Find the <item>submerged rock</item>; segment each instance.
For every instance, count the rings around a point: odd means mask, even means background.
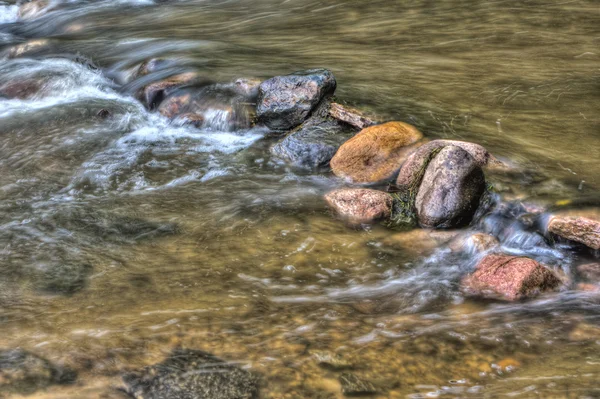
[[[370,118],[364,115],[358,110],[335,103],[331,103],[329,110],[329,115],[335,119],[350,125],[358,129],[362,129],[376,124],[376,122]]]
[[[66,384],[73,383],[77,376],[75,372],[69,369],[60,367],[53,364],[47,360],[29,352],[19,349],[11,349],[9,350],[0,350],[0,392],[8,392],[28,395],[38,390],[54,384]]]
[[[148,109],[154,109],[159,106],[164,99],[176,90],[182,87],[193,84],[198,81],[199,77],[195,72],[188,72],[180,74],[155,82],[149,84],[139,91],[137,95],[140,100]]]
[[[488,251],[500,245],[498,240],[492,235],[483,233],[474,233],[474,234],[459,237],[451,242],[449,246],[452,251],[458,252],[479,253]]]
[[[271,152],[277,157],[282,159],[296,166],[310,168],[328,165],[331,159],[338,149],[340,145],[355,133],[350,129],[345,128],[335,121],[308,121],[289,134],[281,141],[271,148]]]
[[[250,128],[252,124],[255,110],[248,97],[242,95],[235,84],[217,84],[199,88],[194,87],[179,89],[168,95],[157,110],[163,115],[171,119],[178,118],[184,122],[189,122],[198,127],[214,130],[227,131]]]
[[[258,392],[258,378],[252,374],[203,351],[178,349],[173,352],[171,356],[161,363],[147,368],[138,373],[125,375],[123,379],[127,387],[127,392],[136,398],[143,399],[250,399],[257,398]]]
[[[47,82],[47,79],[39,78],[28,78],[30,79],[16,80],[4,83],[0,83],[0,97],[21,99],[27,99],[39,93]]]
[[[401,122],[389,122],[384,124],[368,127],[364,129],[341,146],[331,161],[332,170],[335,175],[345,178],[357,183],[374,183],[394,178],[404,161],[416,147],[414,145],[424,136],[414,126]]]
[[[416,196],[415,205],[419,223],[422,227],[447,228],[463,226],[469,224],[477,209],[480,199],[485,190],[485,180],[483,172],[476,161],[468,152],[457,146],[449,146],[443,148],[435,157],[428,166],[426,170]]]
[[[557,288],[561,282],[554,272],[531,258],[503,255],[487,255],[478,264],[475,272],[463,279],[461,287],[464,292],[470,295],[501,299],[512,301],[534,297],[539,294]]]
[[[377,190],[348,188],[336,190],[329,193],[324,197],[327,202],[338,214],[354,223],[368,223],[382,219],[389,218],[391,214],[393,203],[392,197],[388,194]]]
[[[296,127],[306,120],[325,96],[333,94],[336,87],[336,81],[331,71],[324,69],[315,69],[293,73],[289,75],[273,77],[261,83],[258,90],[257,108],[256,112],[259,122],[274,130],[286,130]]]
[[[366,380],[362,379],[351,373],[344,373],[340,375],[339,380],[341,384],[343,394],[348,396],[369,395],[377,393],[376,387],[370,382]]]
[[[29,20],[37,18],[43,15],[48,12],[50,3],[49,0],[32,0],[21,4],[18,11],[18,17],[23,20]]]
[[[553,215],[548,222],[547,230],[552,233],[558,236],[584,245],[595,250],[600,249],[600,221],[584,217],[579,217],[564,215]]]
[[[600,283],[600,263],[586,263],[588,264],[579,265],[576,269],[579,275],[591,282]]]

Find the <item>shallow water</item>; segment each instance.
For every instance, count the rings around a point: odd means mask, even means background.
[[[48,387],[32,396],[47,398],[119,397],[120,374],[160,361],[176,346],[201,349],[254,370],[262,376],[261,398],[342,398],[339,376],[348,370],[374,384],[380,398],[468,397],[600,397],[600,296],[572,289],[579,280],[573,268],[599,255],[545,240],[537,228],[507,217],[499,209],[472,228],[497,235],[506,252],[531,256],[564,273],[568,282],[563,291],[523,303],[507,304],[463,298],[457,284],[482,255],[453,252],[443,244],[428,246],[423,236],[408,236],[380,225],[362,229],[347,227],[326,209],[321,194],[343,183],[326,171],[300,171],[272,159],[268,148],[279,140],[263,128],[225,132],[218,111],[204,129],[178,124],[146,110],[132,95],[137,87],[127,77],[142,60],[157,56],[177,59],[173,71],[196,71],[210,80],[226,83],[241,77],[263,78],[318,66],[330,68],[338,79],[337,99],[374,113],[381,120],[407,120],[429,136],[478,142],[514,168],[487,176],[505,201],[526,200],[549,208],[598,206],[600,155],[600,8],[596,0],[559,2],[527,1],[369,1],[53,1],[47,14],[19,21],[13,2],[0,2],[0,86],[28,75],[44,82],[29,99],[0,99],[0,348],[21,347],[79,371],[76,385]],[[323,365],[322,357],[339,356],[341,366]],[[92,60],[93,68],[79,61]]]

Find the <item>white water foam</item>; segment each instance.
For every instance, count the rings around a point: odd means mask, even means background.
[[[18,18],[18,13],[19,7],[16,5],[0,5],[0,24],[17,22]]]

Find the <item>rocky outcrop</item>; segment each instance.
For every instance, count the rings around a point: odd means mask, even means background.
[[[339,215],[353,223],[370,223],[382,219],[389,218],[391,214],[393,203],[392,197],[387,193],[375,190],[347,188],[332,191],[324,197],[327,202]]]
[[[404,161],[415,148],[415,144],[424,136],[414,126],[401,122],[390,122],[379,125],[372,126],[364,129],[341,146],[331,161],[332,170],[334,174],[356,183],[373,183],[393,179]]]
[[[362,129],[376,124],[376,122],[370,118],[362,114],[360,111],[353,108],[343,106],[337,103],[331,103],[329,109],[329,115],[333,118],[354,127],[358,129]]]
[[[259,122],[274,130],[286,130],[296,127],[306,120],[324,97],[334,93],[336,86],[336,81],[332,73],[325,69],[314,69],[306,71],[298,72],[289,75],[273,77],[261,83],[258,89],[258,94],[256,114]]]
[[[461,284],[462,291],[469,295],[513,301],[533,297],[544,292],[553,290],[560,285],[560,280],[552,270],[529,258],[504,255],[487,255],[478,264],[475,272],[464,278]]]
[[[11,349],[9,350],[0,350],[0,392],[5,393],[12,393],[28,395],[38,390],[54,384],[69,384],[74,382],[77,376],[75,372],[69,369],[57,366],[48,361],[34,354],[21,349]]]
[[[141,372],[129,374],[123,377],[127,392],[135,398],[144,399],[160,399],[164,398],[177,399],[193,399],[200,398],[223,399],[253,399],[258,397],[258,378],[249,372],[226,362],[206,352],[191,350],[177,349],[166,360],[159,364],[145,368]]]
[[[485,180],[483,172],[476,161],[468,152],[457,146],[449,146],[443,148],[428,165],[418,190],[415,201],[415,206],[419,223],[422,227],[441,228],[447,228],[463,226],[468,224],[477,210],[480,199],[485,189]]]
[[[314,121],[308,121],[290,133],[282,140],[270,149],[272,154],[279,158],[284,160],[295,166],[309,168],[314,168],[322,166],[327,166],[341,144],[351,137],[355,132],[351,129],[346,128],[335,121],[322,121],[318,120]]]
[[[600,221],[595,219],[558,214],[550,217],[547,227],[548,232],[552,233],[562,238],[582,244],[592,249],[596,250],[600,249]]]

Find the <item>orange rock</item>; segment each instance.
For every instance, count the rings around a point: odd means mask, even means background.
[[[600,221],[584,217],[575,217],[558,215],[551,218],[548,224],[548,231],[566,239],[580,243],[596,250],[600,249]]]
[[[517,360],[513,358],[508,357],[503,359],[496,363],[503,371],[507,371],[521,367],[521,363]]]
[[[414,126],[401,122],[389,122],[379,125],[371,126],[364,129],[341,146],[331,161],[332,170],[337,176],[346,178],[356,183],[371,183],[393,179],[405,160],[418,145],[415,144],[424,137]]]

